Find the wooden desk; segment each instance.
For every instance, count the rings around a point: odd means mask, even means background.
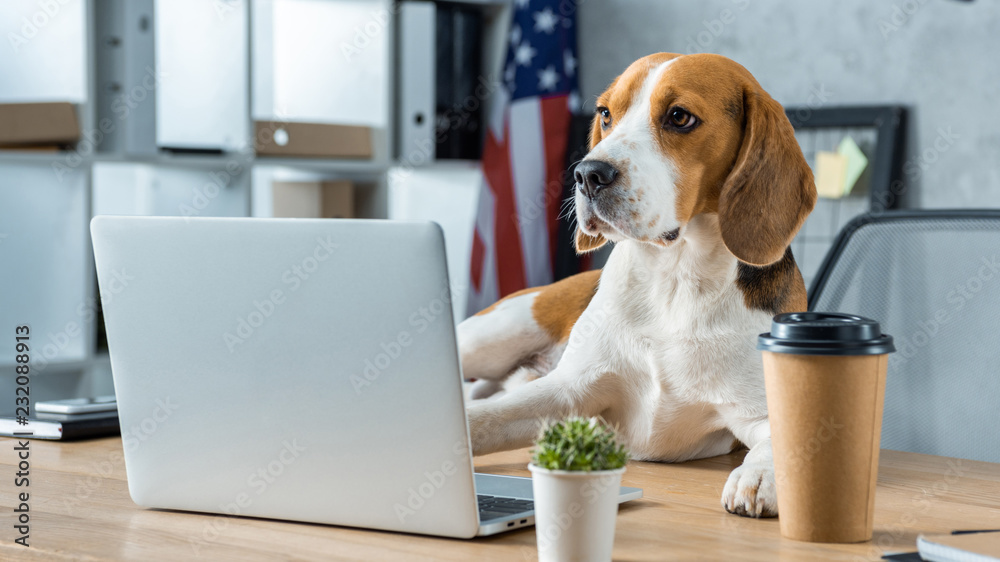
[[[0,560],[37,560],[70,559],[101,560],[279,560],[283,559],[422,560],[537,560],[533,527],[492,537],[465,541],[297,523],[140,509],[133,504],[128,494],[120,438],[110,438],[80,443],[31,442],[31,504],[30,549],[14,544],[13,518],[14,488],[13,440],[0,438]],[[1000,465],[883,450],[878,483],[874,542],[849,545],[819,545],[781,539],[777,519],[755,520],[725,514],[720,504],[720,493],[729,471],[741,461],[742,453],[676,465],[631,462],[622,483],[643,488],[646,496],[619,509],[614,556],[616,560],[877,560],[882,551],[914,551],[917,534],[974,528],[1000,528]],[[476,458],[478,471],[526,476],[527,451],[515,451]]]

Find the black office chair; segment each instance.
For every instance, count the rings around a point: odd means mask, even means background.
[[[885,448],[1000,463],[1000,210],[935,210],[931,211],[896,211],[858,216],[843,228],[823,263],[809,291],[809,310],[852,312],[878,320],[887,334],[894,336],[897,352],[890,356],[881,445]]]

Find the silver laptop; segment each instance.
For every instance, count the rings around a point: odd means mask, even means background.
[[[128,484],[132,498],[140,506],[302,521],[463,538],[496,533],[533,524],[531,479],[473,473],[442,232],[436,224],[389,221],[132,217],[98,216],[90,223],[123,438]],[[622,487],[620,501],[641,497],[641,490]]]

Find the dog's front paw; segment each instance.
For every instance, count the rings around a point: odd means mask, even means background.
[[[722,504],[728,512],[748,517],[774,517],[778,515],[777,497],[774,468],[772,464],[756,462],[750,464],[745,463],[732,471],[725,485],[722,496]]]

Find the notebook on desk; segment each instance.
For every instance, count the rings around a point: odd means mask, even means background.
[[[1000,531],[989,531],[985,532],[952,534],[922,535],[917,540],[918,551],[921,557],[925,560],[932,562],[1000,562]]]
[[[24,418],[12,415],[0,416],[0,436],[10,437],[68,441],[73,440],[115,435],[120,432],[117,411],[88,414],[63,414],[34,412],[31,416]]]

